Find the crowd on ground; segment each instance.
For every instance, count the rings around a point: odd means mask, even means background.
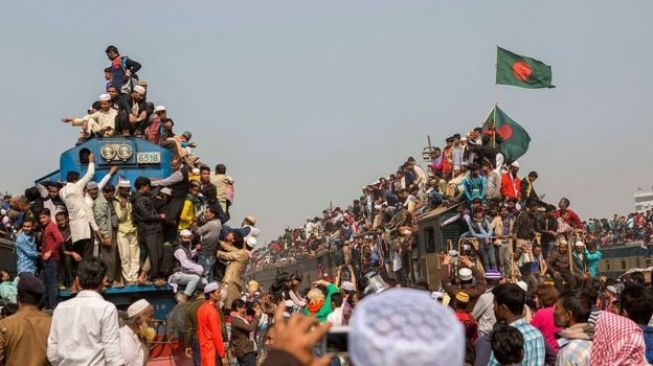
[[[190,133],[155,141],[177,152],[171,162],[172,175],[163,179],[138,178],[132,183],[120,177],[115,188],[109,181],[120,172],[114,167],[98,182],[93,182],[96,158],[90,153],[85,173],[69,172],[65,182],[42,182],[27,189],[24,196],[9,199],[12,212],[10,227],[16,230],[17,278],[1,270],[0,365],[145,365],[150,344],[156,340],[153,305],[143,299],[133,302],[123,315],[100,295],[106,288],[144,285],[171,286],[178,302],[169,319],[194,365],[340,365],[350,363],[356,366],[389,365],[642,365],[653,361],[653,329],[648,325],[653,314],[653,294],[645,275],[637,271],[617,281],[597,276],[601,240],[595,220],[584,224],[565,197],[554,207],[536,193],[537,171],[520,178],[518,162],[503,155],[500,136],[491,125],[446,138],[446,147],[430,149],[430,165],[425,171],[410,157],[397,172],[363,188],[363,197],[344,210],[337,208],[323,212],[322,218],[309,218],[302,229],[290,230],[263,251],[252,252],[259,234],[254,216],[246,216],[238,228],[227,227],[234,183],[220,163],[213,172],[191,151]],[[154,130],[165,136],[165,108],[147,107],[145,83],[135,77],[141,65],[109,47],[106,52],[112,64],[105,72],[107,94],[100,95],[99,108],[85,117],[64,119],[82,127],[80,139],[133,135],[149,139]],[[420,277],[416,247],[417,217],[435,209],[453,213],[442,225],[460,233],[459,241],[442,255],[440,287],[434,289]],[[295,261],[301,256],[331,252],[336,256],[337,272],[323,274],[306,289],[301,274],[280,272],[269,289],[264,289],[255,281],[243,282],[250,261],[254,270]],[[348,326],[346,353],[332,354],[330,348],[317,346],[332,326]],[[58,304],[58,289],[63,285],[75,296]],[[650,225],[650,215],[634,218],[633,228]]]
[[[280,273],[268,292],[251,280],[244,291],[227,306],[229,288],[215,281],[195,290],[191,299],[179,303],[171,313],[171,322],[194,365],[334,366],[351,364],[357,366],[448,365],[646,365],[653,361],[653,291],[650,280],[643,272],[630,273],[618,282],[603,279],[588,288],[558,288],[552,280],[531,289],[523,282],[515,284],[487,272],[482,278],[472,263],[461,258],[460,283],[447,285],[444,293],[430,290],[425,282],[407,287],[387,284],[379,275],[371,274],[364,289],[360,292],[352,282],[346,280],[338,288],[330,276],[312,283],[309,292],[300,290],[303,279],[296,274]],[[46,285],[31,272],[20,273],[15,293],[19,308],[3,306],[0,322],[0,364],[11,365],[93,365],[146,365],[149,348],[156,339],[152,304],[143,299],[133,302],[122,315],[112,303],[105,301],[101,294],[108,282],[106,264],[96,256],[80,262],[75,279],[81,289],[77,296],[58,305],[53,313],[42,311],[47,296]],[[323,341],[331,328],[347,326],[346,341],[328,343]],[[3,285],[11,279],[2,271]]]

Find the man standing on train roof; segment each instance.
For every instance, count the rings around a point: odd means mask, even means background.
[[[63,188],[59,192],[60,197],[66,206],[69,214],[69,224],[73,246],[73,251],[84,257],[92,256],[93,246],[91,227],[91,222],[94,222],[92,211],[87,204],[85,197],[85,187],[91,180],[95,172],[94,153],[88,154],[88,165],[86,174],[80,179],[79,173],[71,171],[67,175],[67,182]],[[98,237],[102,238],[96,225],[94,228]]]
[[[130,93],[132,86],[129,82],[141,68],[141,64],[125,56],[121,56],[116,46],[111,45],[106,48],[105,52],[111,63],[111,84],[118,90],[125,93]],[[123,87],[127,87],[125,91],[123,91]]]
[[[166,215],[171,224],[166,224],[164,235],[164,240],[172,243],[175,239],[177,235],[177,228],[179,224],[179,219],[189,187],[189,170],[179,157],[173,157],[170,162],[172,174],[166,178],[151,181],[152,186],[167,187],[171,189],[171,197],[167,206]]]

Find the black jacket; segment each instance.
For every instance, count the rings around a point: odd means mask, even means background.
[[[139,232],[144,233],[155,232],[161,230],[161,224],[162,220],[157,212],[155,208],[153,199],[148,194],[142,194],[138,192],[134,194],[132,203],[133,207],[132,216],[133,221],[136,225]]]

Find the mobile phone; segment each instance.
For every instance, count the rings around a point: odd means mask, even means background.
[[[348,351],[348,338],[349,326],[336,326],[332,327],[322,340],[322,355],[345,353],[349,352]]]

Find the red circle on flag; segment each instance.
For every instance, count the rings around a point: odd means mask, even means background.
[[[524,81],[529,80],[532,74],[532,69],[530,65],[524,61],[521,60],[516,62],[512,65],[513,76],[519,80]]]
[[[513,131],[512,127],[508,124],[505,124],[498,128],[498,132],[501,137],[502,137],[504,141],[508,141],[512,136],[513,135]]]

